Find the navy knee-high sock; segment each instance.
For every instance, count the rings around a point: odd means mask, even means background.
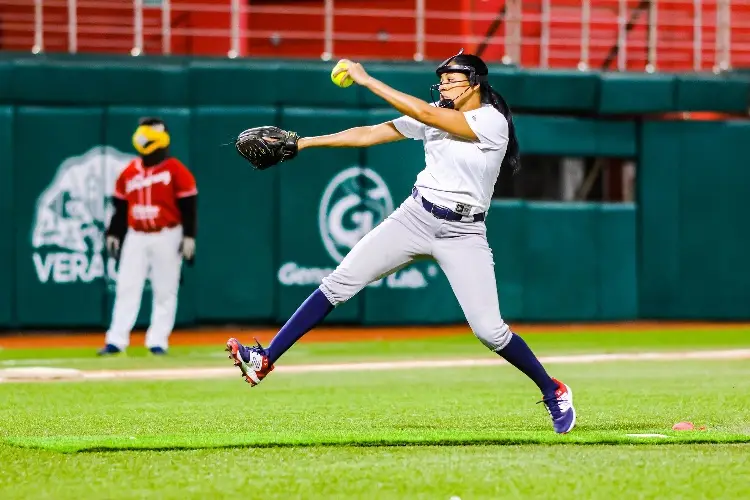
[[[512,333],[511,341],[501,350],[496,352],[501,356],[531,379],[539,388],[545,397],[551,397],[557,389],[557,385],[548,374],[540,362],[523,339],[516,334]]]
[[[320,323],[334,308],[320,289],[316,289],[302,304],[285,324],[272,340],[266,351],[270,363],[274,363],[285,352],[298,340],[304,335]]]

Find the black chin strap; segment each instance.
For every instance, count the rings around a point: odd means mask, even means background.
[[[469,86],[460,94],[456,98],[452,99],[445,99],[441,97],[440,102],[439,100],[438,106],[442,108],[453,109],[455,109],[455,100],[459,98],[469,90],[473,87]]]

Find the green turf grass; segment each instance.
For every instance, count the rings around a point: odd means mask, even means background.
[[[627,362],[550,366],[550,370],[573,388],[580,425],[568,436],[555,435],[534,386],[511,366],[311,374],[272,373],[259,387],[251,388],[240,380],[64,382],[0,385],[0,498],[180,498],[422,498],[598,498],[750,498],[750,444],[712,444],[750,441],[750,361],[713,361]],[[549,354],[657,349],[651,336],[635,335],[643,344],[598,349],[574,336],[530,336],[543,353],[548,339],[559,342]],[[670,426],[684,419],[707,427],[707,431],[673,432]],[[694,340],[704,348],[731,347],[719,334]],[[350,351],[342,347],[340,352],[328,352],[329,361],[352,361]],[[660,433],[669,438],[628,438],[633,433]],[[355,354],[366,356],[361,344],[350,344]],[[425,343],[437,352],[444,338]],[[678,350],[677,340],[670,335],[669,350]],[[730,340],[735,347],[744,347],[739,335]],[[300,346],[339,349],[328,344]],[[598,338],[605,346],[612,345],[611,339]],[[410,354],[403,344],[398,354]]]
[[[536,405],[537,389],[511,366],[443,370],[429,369],[387,372],[273,374],[255,389],[238,380],[146,382],[77,382],[0,385],[2,435],[10,443],[68,451],[81,449],[226,447],[236,440],[237,446],[283,444],[336,444],[491,443],[638,442],[683,440],[750,441],[750,412],[743,397],[750,392],[750,362],[725,362],[617,363],[593,365],[559,365],[554,372],[573,388],[580,426],[570,436],[554,436],[543,405]],[[708,428],[702,432],[671,432],[672,423],[686,419]],[[627,438],[628,433],[665,433],[668,439]]]
[[[217,433],[146,436],[103,436],[36,438],[9,438],[4,443],[24,448],[36,448],[65,453],[107,451],[142,450],[159,451],[249,447],[268,448],[311,446],[386,447],[413,445],[459,446],[540,444],[549,445],[604,445],[728,443],[750,443],[750,434],[744,434],[710,431],[667,431],[632,434],[621,431],[581,431],[566,435],[557,435],[548,431],[475,431],[447,430],[393,430],[386,432],[349,431],[345,432],[298,432],[280,433],[276,432],[226,433]]]
[[[583,333],[522,334],[532,348],[540,355],[648,351],[750,348],[750,328],[741,328],[709,332],[693,329],[670,331],[634,331],[624,328],[621,334],[587,332]],[[369,341],[345,343],[298,343],[284,355],[280,364],[295,364],[370,361],[388,359],[486,358],[493,355],[468,331],[461,335],[429,339],[389,341]],[[174,346],[167,357],[154,357],[143,347],[131,347],[127,354],[104,358],[96,358],[94,349],[69,348],[59,349],[12,349],[0,350],[0,368],[31,366],[43,366],[85,369],[117,369],[198,366],[228,366],[228,361],[221,345],[211,346]]]
[[[26,450],[0,446],[0,497],[8,499],[121,499],[148,498],[171,499],[371,499],[448,500],[454,496],[466,500],[538,498],[610,499],[628,498],[651,499],[735,499],[750,498],[750,482],[746,480],[750,465],[750,445],[568,446],[509,446],[353,448],[320,448],[237,449],[154,452],[89,453],[64,455],[42,450]]]

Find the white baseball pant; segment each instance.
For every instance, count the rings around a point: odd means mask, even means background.
[[[168,348],[168,339],[173,329],[176,315],[178,293],[182,264],[182,258],[179,249],[182,238],[182,227],[178,226],[153,233],[138,232],[131,229],[127,232],[122,245],[116,288],[116,293],[111,324],[106,334],[106,342],[124,350],[129,344],[130,334],[138,317],[146,278],[150,280],[153,297],[152,312],[144,343],[149,348],[155,347]]]
[[[438,219],[424,209],[418,201],[411,197],[402,203],[400,207],[356,244],[335,270],[322,280],[321,290],[332,304],[337,305],[347,301],[371,282],[378,280],[407,265],[415,259],[427,256],[435,259],[447,277],[465,316],[475,335],[489,350],[498,351],[503,349],[511,339],[511,330],[501,317],[494,271],[493,255],[486,238],[486,225],[482,222],[455,222]]]

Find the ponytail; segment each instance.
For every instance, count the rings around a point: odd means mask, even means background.
[[[506,119],[508,124],[509,140],[505,155],[501,167],[509,167],[515,175],[521,169],[520,149],[516,134],[511,111],[505,100],[487,81],[481,83],[481,87],[483,101],[490,104],[502,114]]]
[[[466,75],[471,85],[479,84],[482,99],[482,103],[490,104],[504,116],[508,124],[509,141],[501,167],[509,167],[515,175],[521,168],[520,151],[512,116],[511,110],[501,95],[493,89],[488,80],[489,69],[481,58],[472,54],[464,54],[462,48],[459,53],[452,57],[445,60],[436,70],[438,77],[444,73],[458,72]],[[438,89],[440,85],[435,85],[430,90]]]

